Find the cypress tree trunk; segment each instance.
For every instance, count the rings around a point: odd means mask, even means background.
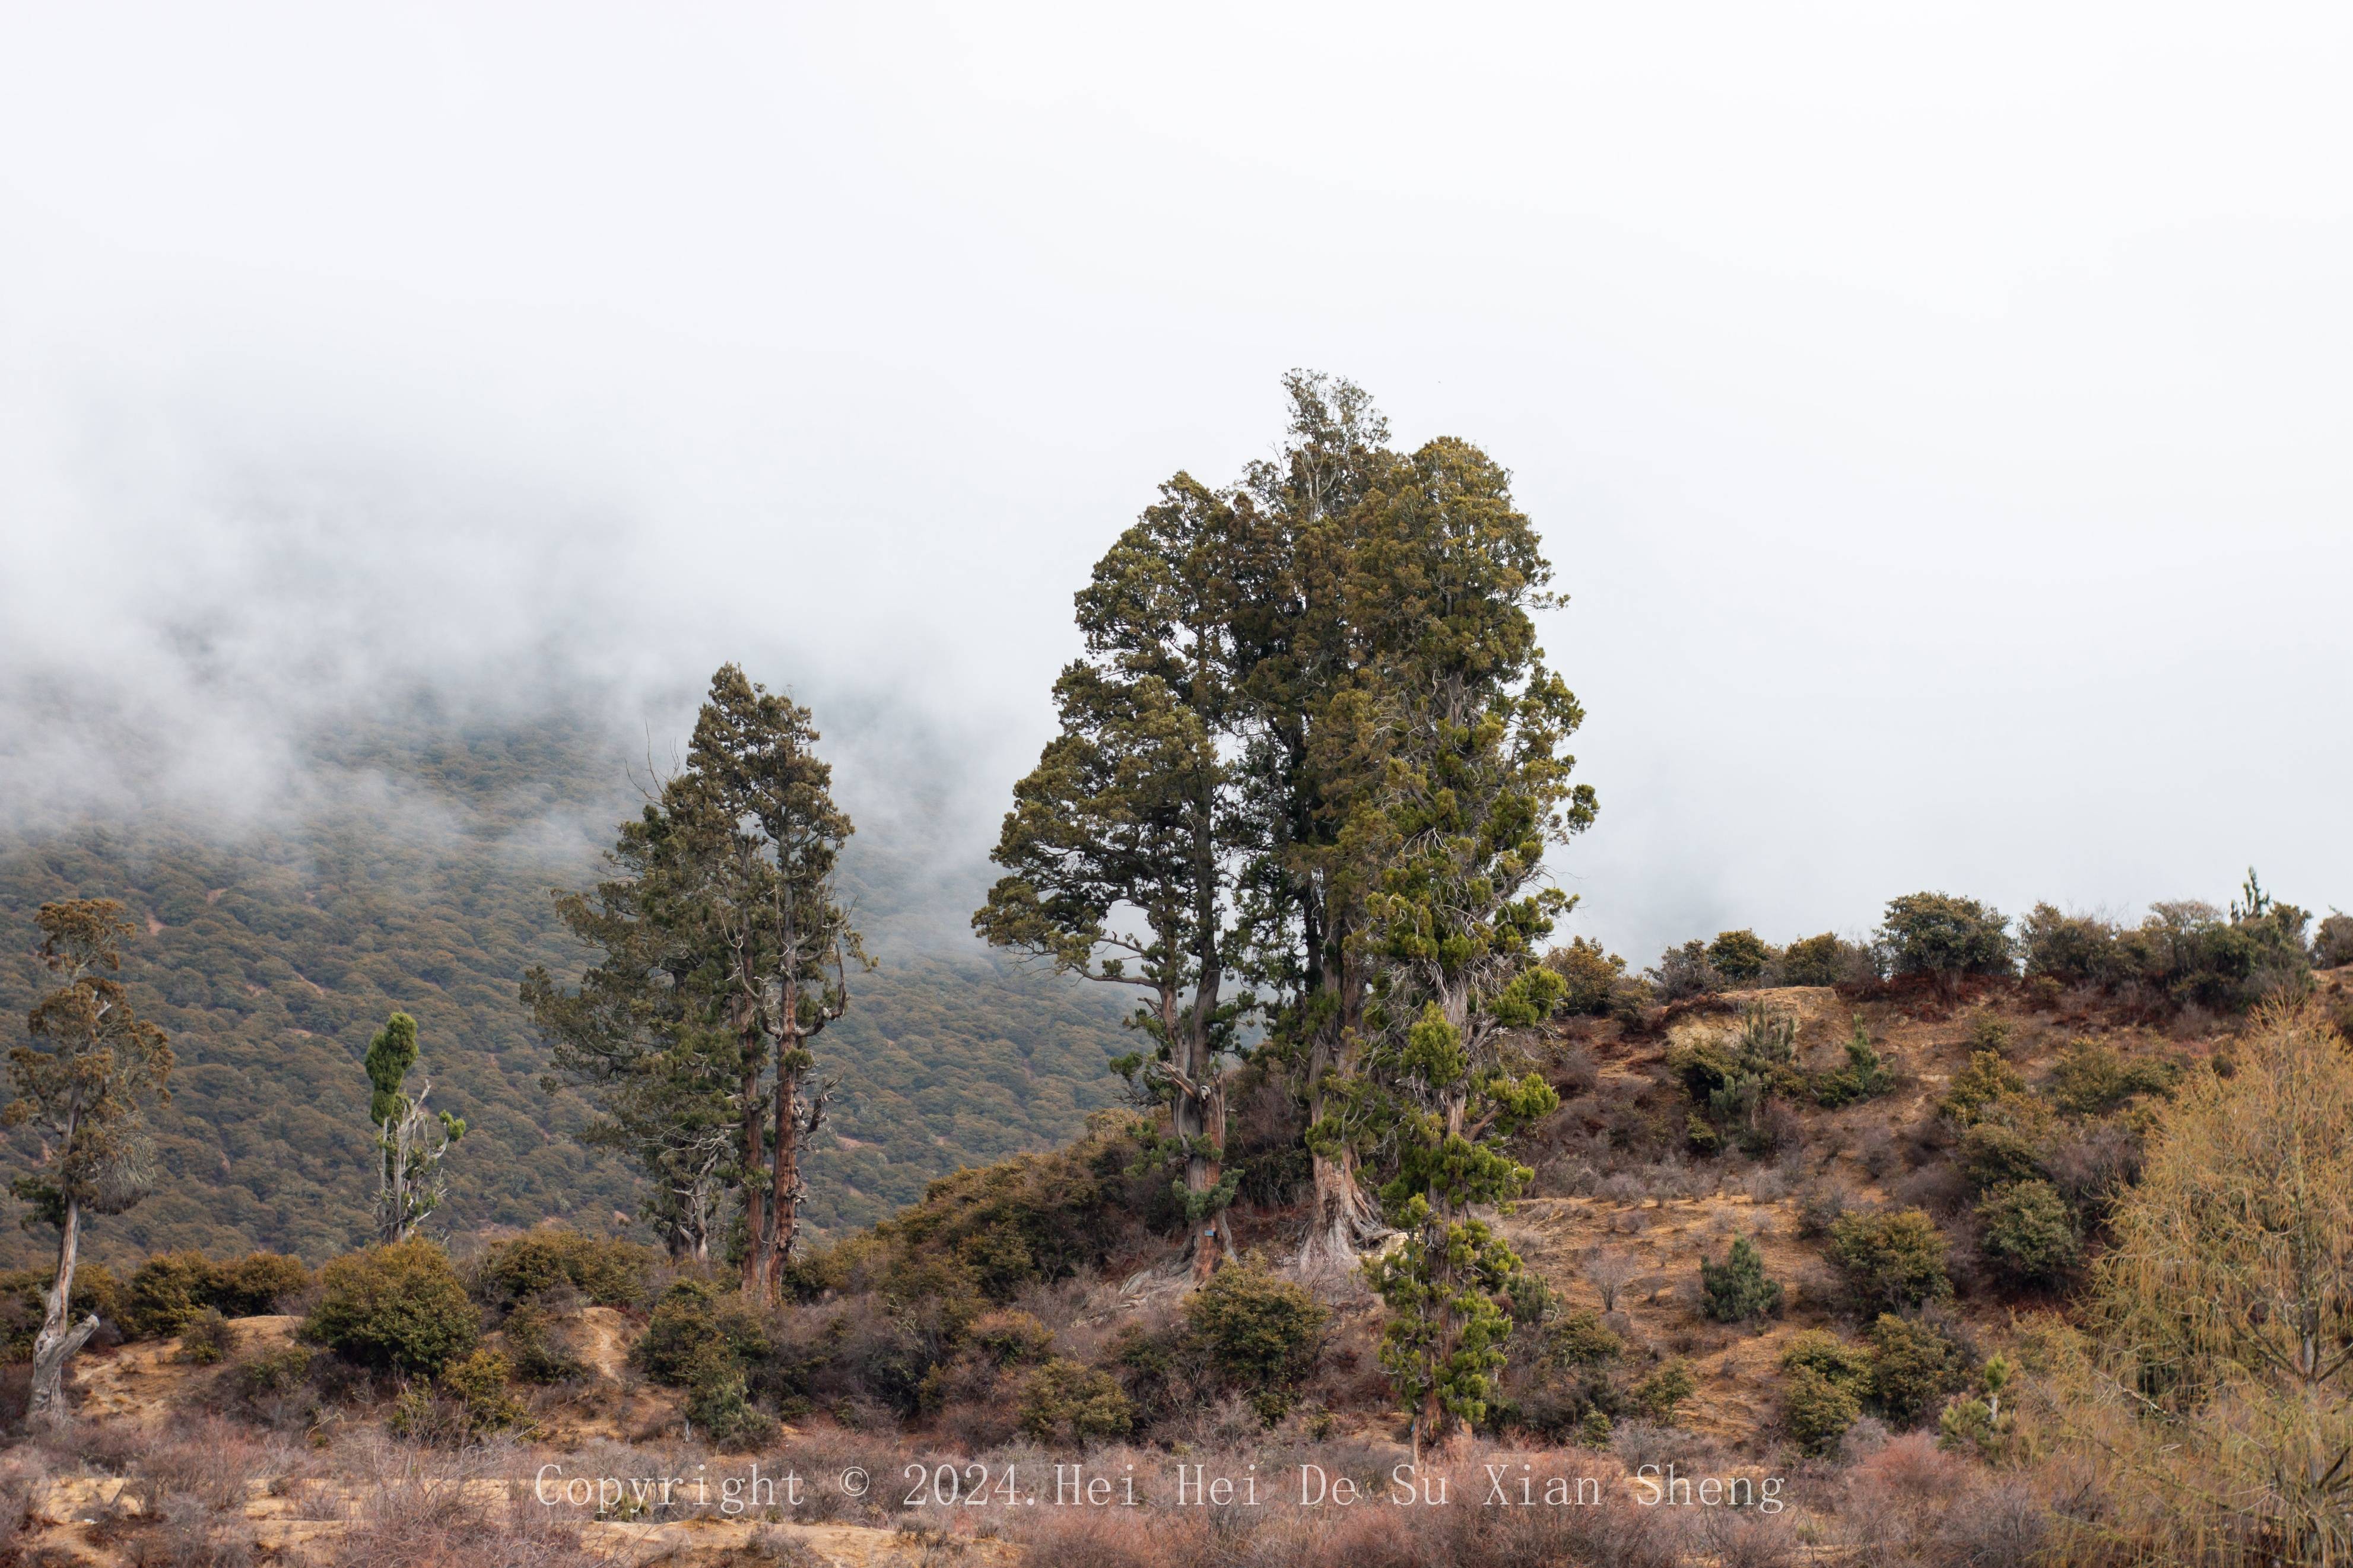
[[[771,1242],[765,1189],[759,1178],[765,1167],[763,1131],[765,1110],[758,1094],[763,1054],[759,1033],[748,1024],[740,1038],[744,1065],[741,1084],[743,1184],[748,1243],[744,1261],[743,1288],[755,1300],[765,1301],[767,1288],[767,1260]]]
[[[69,1324],[71,1289],[78,1260],[79,1213],[78,1199],[67,1196],[62,1218],[58,1268],[46,1300],[43,1326],[35,1340],[27,1425],[61,1429],[70,1417],[63,1394],[63,1373],[68,1361],[78,1352],[100,1326],[100,1319],[93,1313],[78,1324]]]

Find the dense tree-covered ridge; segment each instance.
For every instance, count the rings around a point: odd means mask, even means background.
[[[435,1104],[464,1117],[473,1131],[449,1161],[449,1202],[437,1222],[454,1236],[560,1216],[604,1229],[636,1212],[638,1184],[619,1161],[570,1138],[590,1113],[577,1095],[542,1091],[548,1058],[514,1000],[519,976],[533,963],[570,974],[582,960],[556,921],[547,889],[592,878],[608,823],[631,805],[626,763],[586,726],[564,719],[472,729],[423,716],[321,744],[313,755],[305,810],[262,826],[210,829],[164,818],[0,841],[0,1026],[12,1044],[40,981],[31,915],[47,899],[115,896],[144,924],[122,972],[141,1009],[171,1032],[183,1065],[154,1123],[162,1182],[145,1205],[95,1227],[90,1245],[100,1259],[191,1247],[224,1255],[259,1247],[321,1258],[359,1243],[375,1195],[363,1054],[390,1010],[409,1012],[434,1046]],[[907,884],[944,873],[852,854],[845,872],[887,956],[832,1037],[843,1090],[812,1166],[808,1223],[823,1233],[879,1220],[956,1166],[1064,1142],[1117,1089],[1104,1064],[1127,1046],[1112,1003],[978,952],[929,951],[892,926],[912,925],[926,900]],[[0,1260],[30,1263],[47,1243],[12,1223],[0,1223]]]

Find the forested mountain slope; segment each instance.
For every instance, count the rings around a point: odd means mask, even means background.
[[[553,915],[548,889],[593,881],[614,821],[636,804],[625,761],[581,721],[468,728],[427,716],[318,744],[301,812],[272,825],[227,829],[163,818],[0,841],[0,1036],[20,1040],[25,1009],[43,984],[30,917],[46,899],[118,897],[146,927],[124,970],[137,1003],[171,1033],[179,1061],[172,1101],[155,1114],[157,1185],[144,1204],[97,1225],[89,1243],[101,1259],[192,1246],[217,1254],[259,1246],[321,1258],[361,1240],[373,1193],[363,1057],[369,1037],[394,1007],[417,1016],[433,1105],[464,1116],[470,1131],[448,1160],[452,1196],[441,1224],[454,1236],[560,1216],[587,1228],[613,1229],[633,1217],[638,1192],[624,1163],[572,1138],[591,1114],[580,1096],[541,1089],[548,1060],[515,1001],[518,978],[533,963],[569,976],[582,960]],[[820,1137],[812,1170],[808,1222],[827,1232],[878,1220],[955,1167],[1065,1142],[1118,1089],[1104,1064],[1126,1047],[1113,997],[1002,962],[952,937],[945,902],[977,902],[981,869],[910,862],[870,833],[854,841],[848,877],[881,967],[860,981],[852,1013],[818,1041],[824,1070],[843,1076],[829,1138]],[[47,1241],[0,1223],[0,1262],[26,1261]]]

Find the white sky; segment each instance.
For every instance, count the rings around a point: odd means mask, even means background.
[[[1315,366],[1371,388],[1404,441],[1457,433],[1507,462],[1573,600],[1546,639],[1591,714],[1577,749],[1603,813],[1558,869],[1586,901],[1571,923],[1647,962],[1667,940],[1752,923],[1771,939],[1869,925],[1887,896],[1924,888],[2125,911],[2155,897],[2226,897],[2250,860],[2285,898],[2353,906],[2348,372],[2353,363],[2353,12],[2340,6],[1437,5],[940,6],[76,6],[0,4],[0,779],[15,799],[97,796],[126,748],[206,800],[251,791],[289,724],[400,679],[481,690],[585,674],[670,721],[718,658],[861,716],[889,699],[931,737],[917,752],[872,738],[847,771],[881,781],[909,754],[948,758],[954,829],[976,852],[1046,730],[1050,675],[1074,649],[1068,599],[1102,548],[1176,468],[1221,482],[1280,435],[1280,373]],[[40,702],[102,707],[105,726],[60,726]]]

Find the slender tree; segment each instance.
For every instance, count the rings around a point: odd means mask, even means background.
[[[396,1010],[372,1040],[364,1063],[372,1086],[370,1117],[376,1130],[378,1192],[376,1228],[380,1241],[391,1243],[410,1239],[446,1197],[446,1179],[441,1167],[450,1146],[465,1136],[466,1122],[447,1110],[431,1115],[424,1105],[432,1085],[425,1079],[412,1098],[404,1086],[418,1058],[417,1028],[413,1016]]]
[[[165,1097],[174,1057],[164,1030],[138,1017],[118,979],[121,942],[134,931],[116,900],[49,902],[39,909],[40,958],[59,982],[27,1015],[28,1045],[14,1047],[9,1056],[10,1102],[0,1113],[0,1126],[30,1125],[41,1135],[44,1159],[37,1172],[16,1179],[12,1190],[59,1231],[58,1261],[34,1348],[28,1420],[38,1426],[61,1426],[69,1415],[63,1395],[64,1368],[100,1324],[95,1313],[72,1323],[69,1306],[85,1215],[121,1213],[143,1197],[150,1179],[144,1114],[149,1100]]]
[[[1099,563],[1076,604],[1089,655],[1067,668],[1054,687],[1060,729],[1032,772],[1019,782],[993,858],[1005,870],[973,924],[990,943],[1045,957],[1062,971],[1147,994],[1132,1022],[1154,1045],[1124,1064],[1150,1098],[1167,1104],[1194,1279],[1203,1280],[1233,1248],[1227,1217],[1236,1179],[1224,1169],[1226,1104],[1223,1066],[1251,999],[1226,990],[1242,933],[1234,898],[1248,838],[1232,769],[1220,752],[1232,734],[1231,553],[1238,521],[1230,502],[1180,473]]]

